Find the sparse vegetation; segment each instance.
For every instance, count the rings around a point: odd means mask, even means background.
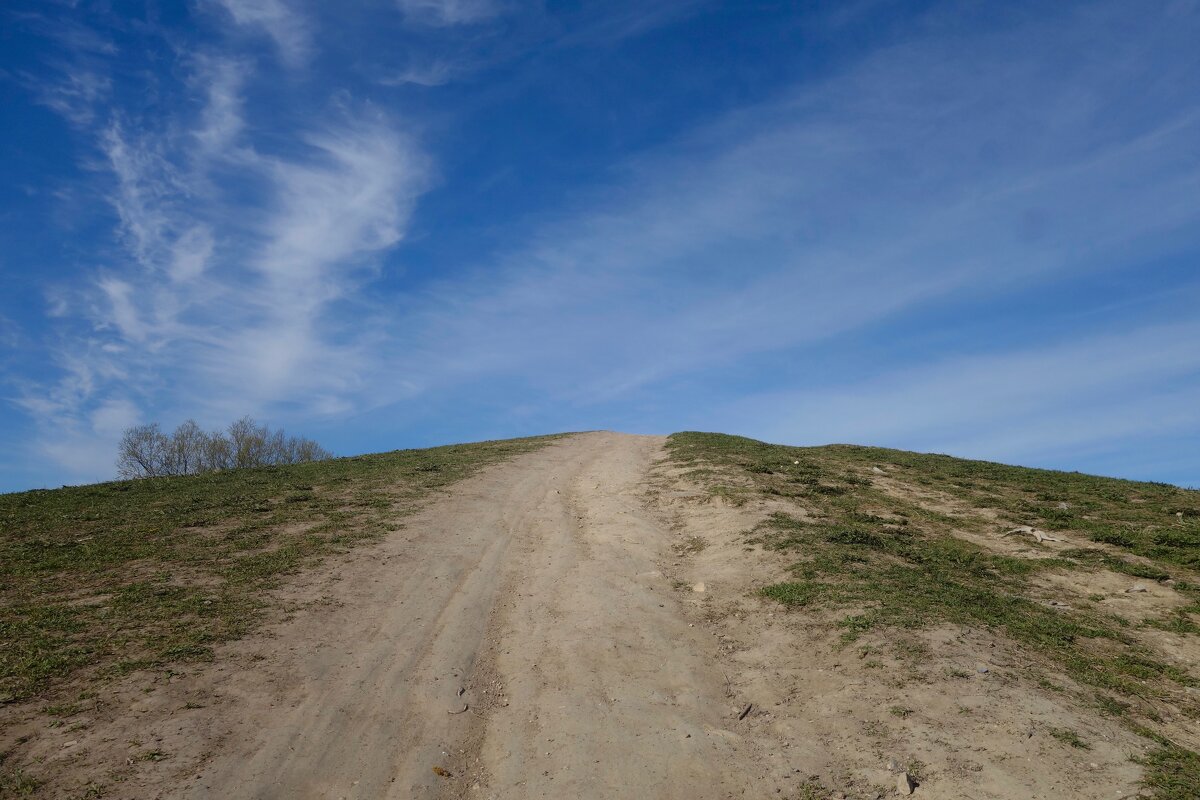
[[[395,452],[369,456],[178,477],[160,477],[0,496],[0,642],[0,704],[50,692],[73,676],[84,683],[139,669],[211,658],[214,644],[243,635],[260,621],[268,604],[266,592],[284,575],[358,543],[382,535],[433,489],[451,484],[483,466],[543,445],[553,436]],[[57,704],[50,706],[65,716],[70,706]]]
[[[6,770],[0,762],[0,796],[9,797],[26,797],[33,796],[42,783],[19,769]]]
[[[1156,737],[1160,746],[1140,760],[1146,771],[1144,780],[1145,786],[1153,792],[1156,800],[1192,800],[1200,796],[1200,755],[1180,747],[1161,737]]]
[[[689,555],[696,554],[703,551],[707,546],[707,542],[703,537],[697,536],[690,536],[675,546],[675,550],[682,555]]]
[[[1048,730],[1048,733],[1057,740],[1074,748],[1086,750],[1091,750],[1091,745],[1081,738],[1077,732],[1072,729],[1055,727]]]
[[[806,608],[823,615],[847,609],[836,622],[846,643],[876,629],[921,629],[946,623],[985,628],[1015,641],[1038,661],[1092,689],[1078,692],[1081,701],[1154,737],[1159,746],[1147,759],[1146,785],[1159,798],[1193,797],[1200,778],[1200,757],[1145,727],[1162,721],[1158,709],[1166,703],[1194,719],[1200,711],[1186,689],[1200,686],[1197,675],[1165,661],[1138,640],[1139,624],[1186,636],[1196,635],[1200,601],[1195,571],[1200,565],[1200,492],[1169,486],[857,446],[784,447],[718,434],[684,433],[672,436],[669,444],[675,463],[746,502],[755,496],[790,501],[805,513],[776,512],[746,536],[749,544],[796,556],[790,579],[761,587],[761,595],[793,608]],[[1034,581],[1043,573],[1108,570],[1147,582],[1166,582],[1192,602],[1167,616],[1138,623],[1105,609],[1101,594],[1084,603],[1053,605],[1039,597]],[[1006,528],[1026,525],[1090,540],[1095,546],[1055,549],[1030,541],[1031,557],[1019,557],[975,544],[967,535],[1002,537]],[[1085,749],[1090,745],[1071,730],[1055,729],[1051,734],[1070,746]],[[948,675],[970,679],[971,673],[954,668]]]

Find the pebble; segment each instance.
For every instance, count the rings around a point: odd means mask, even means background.
[[[902,772],[897,777],[897,791],[900,795],[905,796],[911,795],[914,791],[916,787],[916,783],[907,772]]]
[[[703,593],[706,591],[706,587],[703,582],[699,582],[692,586],[692,591],[698,593]]]

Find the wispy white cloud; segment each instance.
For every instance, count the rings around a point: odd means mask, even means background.
[[[124,429],[145,420],[135,403],[123,398],[109,398],[99,404],[86,416],[69,418],[51,435],[39,440],[39,456],[59,465],[65,479],[75,481],[91,481],[111,478],[115,470],[115,456],[119,440]]]
[[[20,328],[15,322],[2,314],[0,314],[0,350],[12,350],[16,349],[24,337]]]
[[[340,127],[323,130],[307,137],[314,156],[301,162],[273,160],[266,167],[274,200],[246,257],[254,276],[240,287],[238,325],[212,341],[202,361],[212,380],[227,387],[241,402],[260,405],[309,397],[322,404],[343,407],[349,398],[334,403],[333,397],[351,390],[362,380],[367,356],[361,349],[373,334],[371,319],[359,317],[345,330],[324,314],[332,305],[355,293],[359,280],[375,272],[371,256],[392,247],[401,238],[415,198],[426,187],[427,167],[416,146],[382,121],[355,119]]]
[[[100,132],[98,142],[112,187],[108,195],[127,258],[106,258],[89,283],[46,290],[63,335],[53,355],[62,377],[52,384],[23,384],[18,402],[34,419],[39,432],[32,450],[55,459],[77,479],[96,479],[110,474],[114,434],[106,423],[152,413],[166,420],[186,416],[215,419],[282,408],[309,415],[349,409],[367,371],[368,348],[378,344],[369,308],[347,322],[331,312],[340,304],[351,302],[360,283],[377,273],[376,257],[401,239],[416,196],[426,187],[428,167],[416,144],[401,134],[387,117],[368,107],[356,112],[344,106],[303,132],[281,154],[260,150],[245,126],[242,89],[251,67],[238,59],[212,54],[185,58],[192,75],[185,83],[198,101],[150,126],[119,117]],[[239,179],[232,190],[220,176],[235,168]]]
[[[1200,336],[1200,323],[1188,321],[1087,336],[1004,352],[966,354],[847,381],[838,386],[770,393],[740,400],[715,415],[734,429],[771,440],[810,444],[841,442],[887,445],[1003,460],[1043,463],[1066,463],[1091,449],[1110,448],[1122,441],[1200,430],[1200,410],[1194,400],[1200,388],[1200,350],[1193,346]]]
[[[504,11],[505,5],[497,0],[397,0],[398,5],[407,18],[415,23],[436,26],[447,26],[477,23],[495,17]]]
[[[1130,58],[1079,65],[1057,82],[1037,78],[1086,51],[1109,24],[1102,13],[1061,22],[1074,30],[1065,39],[1056,28],[1026,28],[964,41],[915,41],[877,54],[844,74],[754,108],[744,109],[671,147],[648,153],[626,165],[624,187],[593,199],[501,260],[431,286],[412,310],[403,338],[438,343],[409,355],[401,372],[424,385],[451,385],[487,374],[520,374],[553,393],[557,402],[587,403],[615,398],[673,377],[727,367],[751,355],[805,346],[935,303],[979,299],[1128,266],[1131,251],[1142,259],[1170,254],[1200,226],[1200,165],[1185,157],[1200,132],[1200,121],[1178,97],[1163,97],[1135,119],[1111,120],[1122,100],[1155,66]],[[1145,40],[1174,35],[1143,21]],[[1041,126],[1036,136],[1026,125],[1036,118]]]
[[[300,66],[307,62],[313,51],[312,34],[308,20],[285,0],[216,0],[232,17],[237,24],[245,27],[257,29],[271,38],[278,49],[281,59],[290,66]]]
[[[667,26],[717,4],[712,0],[671,0],[657,3],[633,2],[612,2],[582,6],[571,20],[571,24],[554,43],[557,47],[590,46],[606,46],[642,36],[656,29]]]
[[[27,73],[23,75],[23,83],[33,91],[39,102],[76,126],[86,127],[95,121],[98,106],[107,98],[112,88],[110,79],[81,64],[60,64],[60,76],[56,78],[35,77]]]
[[[9,20],[40,37],[48,45],[44,49],[46,54],[39,71],[21,70],[16,75],[17,80],[29,90],[37,102],[55,112],[76,127],[85,128],[93,124],[112,92],[112,82],[107,73],[107,63],[119,53],[116,45],[106,36],[71,18],[51,18],[40,13],[14,14],[8,15]]]
[[[200,149],[197,157],[205,159],[227,154],[243,130],[244,122],[241,93],[246,76],[252,72],[251,66],[243,60],[229,57],[197,56],[191,83],[194,89],[204,95],[205,100],[200,123],[192,133]]]
[[[393,86],[414,85],[428,87],[435,87],[447,84],[463,72],[465,68],[464,64],[443,59],[437,59],[423,65],[412,65],[402,70],[385,75],[378,79],[378,83],[385,86]]]
[[[152,268],[158,262],[170,236],[172,223],[168,205],[179,192],[180,186],[175,166],[159,151],[155,141],[142,142],[129,140],[120,124],[112,123],[102,136],[101,147],[116,182],[116,190],[112,202],[121,222],[122,235],[130,251],[145,268]]]
[[[187,186],[177,186],[170,169],[157,172],[167,179],[147,187],[142,173],[128,181],[138,188],[121,191],[114,200],[126,228],[139,232],[128,239],[142,270],[134,277],[103,276],[97,283],[102,295],[95,324],[117,331],[121,345],[139,347],[120,356],[126,363],[154,358],[140,369],[172,376],[163,380],[206,385],[206,397],[224,407],[252,409],[282,401],[303,403],[304,391],[321,397],[321,402],[355,382],[354,371],[361,366],[357,339],[369,330],[368,320],[355,319],[358,335],[334,330],[325,315],[331,306],[354,292],[360,276],[370,277],[374,269],[371,257],[399,242],[416,195],[425,187],[426,166],[415,146],[380,118],[348,117],[341,123],[316,130],[306,137],[309,153],[297,159],[242,153],[242,164],[259,183],[259,191],[270,199],[251,221],[240,216],[237,205],[219,196],[205,212],[224,227],[188,224],[195,214],[169,210]],[[150,153],[132,153],[126,143],[116,164],[155,162]],[[161,196],[162,204],[147,212],[141,194]],[[222,247],[222,230],[230,237]]]

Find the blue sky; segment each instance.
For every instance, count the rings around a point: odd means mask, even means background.
[[[717,430],[796,444],[859,442],[1200,486],[1200,47],[1200,2],[1103,2],[524,2],[520,0],[376,0],[333,4],[292,0],[78,3],[16,0],[0,10],[0,403],[0,491],[112,478],[117,437],[130,424],[194,419],[211,428],[248,413],[346,454],[565,430]]]

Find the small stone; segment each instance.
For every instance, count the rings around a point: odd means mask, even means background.
[[[1149,591],[1144,585],[1140,584],[1135,584],[1134,586],[1126,590],[1126,593],[1145,593]]]
[[[693,585],[692,591],[698,593],[704,593],[706,590],[706,586],[702,581]]]
[[[877,466],[873,466],[871,471],[875,474],[884,475],[887,473]]]
[[[75,740],[71,740],[63,744],[63,749],[71,748],[77,745],[79,743]]]
[[[896,787],[897,793],[903,796],[908,796],[912,794],[916,787],[916,783],[906,771],[901,773],[897,777]]]
[[[1099,764],[1095,762],[1091,762],[1089,765],[1091,769],[1099,769]]]
[[[896,773],[899,769],[899,765],[894,758],[888,760],[887,764],[887,768],[889,772]]]
[[[977,668],[977,672],[981,674],[988,674],[990,671],[988,667],[984,667],[982,666]]]

